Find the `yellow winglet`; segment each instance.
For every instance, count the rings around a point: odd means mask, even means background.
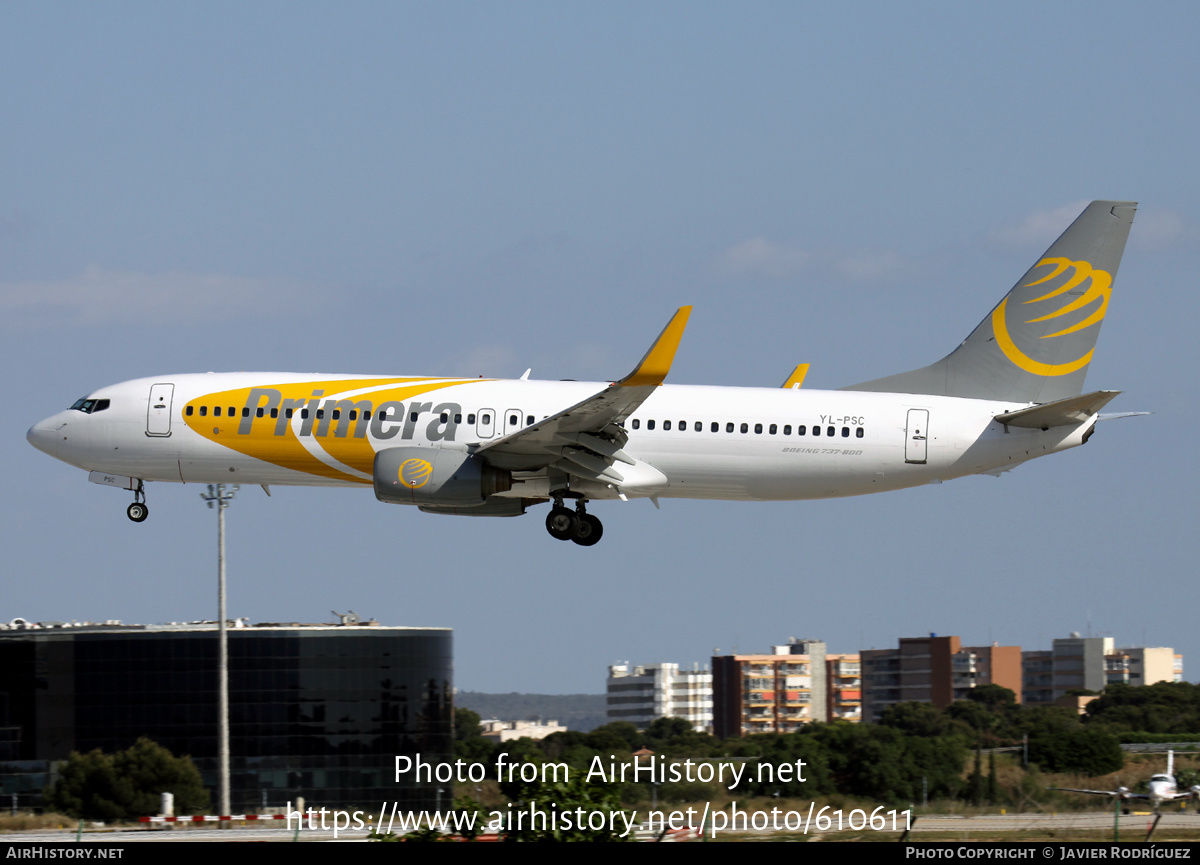
[[[798,364],[786,381],[780,387],[784,389],[799,389],[802,385],[808,371],[810,364],[806,363]]]
[[[692,306],[680,307],[636,368],[628,375],[616,384],[627,387],[638,386],[659,386],[668,374],[688,320]]]

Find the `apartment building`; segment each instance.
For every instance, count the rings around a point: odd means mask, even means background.
[[[791,732],[812,721],[827,721],[829,717],[829,685],[826,645],[823,641],[791,639],[788,644],[773,647],[772,653],[720,656],[713,658],[713,726],[715,735],[724,738],[769,732]]]
[[[867,650],[861,651],[862,687],[862,718],[869,722],[877,722],[886,708],[897,703],[912,701],[929,703],[941,708],[966,697],[971,689],[986,684],[996,684],[1008,688],[1020,697],[1022,690],[1022,657],[1020,647],[995,645],[979,647],[963,647],[959,637],[931,635],[919,638],[901,638],[897,649]]]
[[[643,729],[659,717],[678,717],[689,721],[697,731],[711,732],[713,723],[713,673],[695,663],[692,670],[681,670],[677,663],[663,663],[635,666],[627,664],[610,666],[607,682],[607,717],[609,721],[628,721]]]
[[[1055,704],[1073,690],[1099,691],[1109,684],[1146,685],[1162,681],[1183,681],[1183,658],[1168,647],[1115,647],[1113,637],[1082,637],[1077,631],[1068,637],[1054,639],[1050,650],[1027,651],[1022,653],[1022,674],[1023,702],[1033,705]]]

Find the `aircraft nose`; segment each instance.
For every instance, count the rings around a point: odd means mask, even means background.
[[[28,442],[37,449],[52,456],[57,456],[57,446],[61,438],[51,419],[46,419],[32,426],[27,432],[26,437]]]

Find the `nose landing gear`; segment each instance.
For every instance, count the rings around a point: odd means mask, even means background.
[[[135,491],[135,501],[127,509],[127,515],[130,520],[137,523],[145,521],[148,516],[148,508],[145,502],[144,483],[139,479]]]
[[[603,533],[602,523],[598,518],[586,512],[586,501],[580,493],[557,492],[554,496],[554,504],[546,520],[546,528],[550,535],[556,539],[564,541],[570,540],[581,546],[591,546],[599,541]],[[567,497],[576,498],[575,512],[568,509],[563,501]]]

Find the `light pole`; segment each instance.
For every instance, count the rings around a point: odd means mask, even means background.
[[[218,749],[218,791],[219,805],[218,816],[231,816],[230,791],[230,768],[228,690],[228,662],[226,618],[225,518],[224,512],[240,485],[208,484],[207,493],[200,494],[210,509],[216,504],[218,515]],[[227,821],[221,821],[219,825],[226,827],[230,825]]]

